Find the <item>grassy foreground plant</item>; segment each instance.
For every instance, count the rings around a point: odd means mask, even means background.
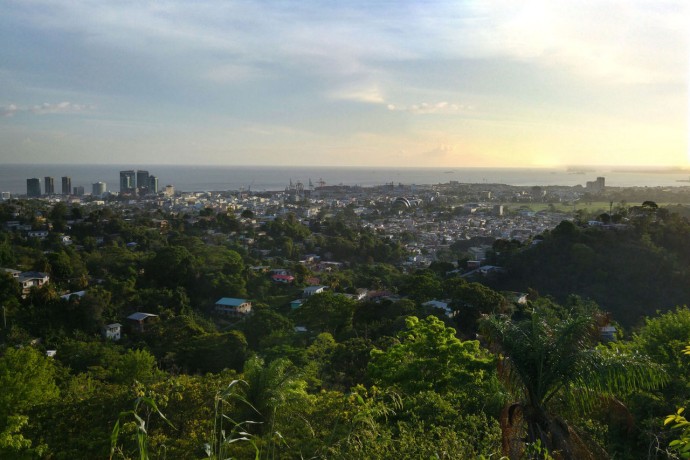
[[[154,400],[148,397],[140,396],[135,401],[133,410],[121,412],[115,424],[111,434],[111,448],[110,459],[112,460],[117,451],[122,455],[122,450],[118,445],[118,440],[120,436],[121,426],[121,422],[129,418],[133,418],[135,422],[135,433],[137,444],[137,449],[140,460],[149,460],[147,422],[139,413],[140,407],[142,404],[152,411],[156,413],[168,424],[174,428],[173,426],[158,408]]]

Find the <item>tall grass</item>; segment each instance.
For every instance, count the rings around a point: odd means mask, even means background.
[[[215,460],[223,460],[232,458],[230,454],[231,447],[238,442],[247,442],[253,446],[256,460],[260,460],[261,452],[258,445],[255,436],[251,434],[247,428],[249,425],[260,423],[251,421],[243,421],[239,422],[232,419],[226,412],[227,408],[232,407],[233,400],[240,401],[258,413],[252,404],[243,397],[239,389],[240,385],[249,386],[244,380],[233,380],[224,390],[217,392],[214,401],[214,424],[211,442],[204,447],[208,458]]]
[[[118,441],[120,434],[122,424],[121,422],[129,418],[134,418],[136,428],[135,435],[137,443],[137,449],[140,460],[149,460],[148,437],[146,420],[139,414],[140,408],[142,404],[150,411],[157,413],[163,420],[173,428],[172,424],[162,413],[153,399],[143,396],[139,396],[135,401],[133,410],[121,412],[118,417],[111,434],[111,443],[110,460],[112,460],[114,455],[118,453],[124,457],[122,450],[118,445]]]

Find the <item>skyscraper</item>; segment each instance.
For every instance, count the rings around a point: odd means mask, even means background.
[[[138,170],[136,174],[136,183],[139,190],[139,195],[144,195],[148,193],[149,187],[149,172],[145,170]]]
[[[36,178],[29,178],[31,179],[27,179],[27,196],[32,197],[37,197],[41,195],[41,192],[40,179]]]
[[[136,190],[136,172],[133,170],[126,170],[124,171],[120,171],[120,193],[134,193]]]
[[[55,193],[54,186],[54,178],[52,177],[46,176],[44,179],[44,186],[45,194],[47,195],[51,195]]]
[[[157,177],[153,175],[149,175],[149,193],[153,194],[157,194],[159,185],[158,184],[158,179]]]
[[[73,195],[81,197],[82,196],[83,196],[85,191],[83,186],[75,186],[73,190]]]
[[[101,197],[105,194],[106,190],[106,184],[103,182],[97,182],[92,184],[92,195],[95,197]]]
[[[71,193],[72,189],[71,182],[71,178],[63,175],[62,180],[62,194],[64,195],[68,195]]]

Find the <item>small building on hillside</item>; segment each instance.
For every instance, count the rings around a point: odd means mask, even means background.
[[[22,271],[8,268],[1,268],[0,270],[1,270],[5,272],[13,278],[18,279]]]
[[[303,298],[307,298],[312,296],[313,295],[325,292],[327,288],[327,286],[319,285],[317,286],[309,286],[304,289],[302,295]]]
[[[50,278],[47,273],[39,272],[29,271],[20,273],[16,280],[21,284],[22,290],[22,295],[25,297],[29,292],[32,287],[40,287],[49,282]]]
[[[439,309],[443,311],[446,317],[450,318],[454,316],[456,312],[452,310],[447,302],[436,300],[431,300],[422,304],[422,306],[427,307]]]
[[[303,301],[302,299],[296,299],[292,301],[291,300],[290,305],[291,309],[294,310],[298,308],[302,305]]]
[[[113,323],[107,325],[102,328],[102,334],[105,339],[110,340],[116,341],[120,340],[121,336],[121,328],[123,326],[119,323]]]
[[[275,274],[270,277],[275,283],[290,284],[295,281],[294,280],[294,276],[286,274]]]
[[[61,296],[59,297],[63,300],[69,301],[74,296],[78,298],[83,298],[86,293],[85,289],[81,291],[71,292]]]
[[[136,332],[141,333],[145,332],[145,325],[153,322],[154,321],[158,320],[158,315],[149,313],[141,312],[137,312],[128,316],[127,319],[132,332]]]
[[[233,317],[241,317],[251,313],[252,307],[252,303],[244,299],[223,297],[216,302],[214,309],[218,313]]]
[[[27,234],[29,238],[33,238],[44,239],[49,235],[49,231],[47,230],[36,230],[34,231],[29,231]]]

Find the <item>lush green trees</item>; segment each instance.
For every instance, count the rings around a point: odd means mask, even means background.
[[[0,419],[0,453],[7,458],[29,458],[36,455],[40,455],[44,448],[36,445],[29,439],[24,437],[21,432],[30,419],[26,415],[29,410],[58,398],[59,392],[55,379],[56,369],[51,359],[47,358],[38,351],[32,347],[25,347],[21,349],[9,348],[5,350],[0,358]]]
[[[6,305],[10,303],[17,303],[19,298],[21,294],[21,287],[12,276],[4,271],[0,270],[0,305]]]
[[[356,305],[355,301],[343,295],[334,293],[330,291],[326,291],[312,296],[306,299],[294,314],[295,322],[299,325],[305,325],[309,330],[317,332],[328,332],[337,337],[342,334],[351,329],[353,316]]]
[[[441,394],[450,392],[462,393],[468,404],[485,402],[485,398],[492,398],[491,393],[499,390],[494,372],[494,359],[486,350],[482,350],[477,341],[462,341],[456,338],[454,329],[448,327],[436,317],[430,316],[421,320],[413,316],[406,319],[406,328],[397,335],[398,342],[384,350],[374,348],[371,353],[372,357],[369,366],[369,375],[376,384],[397,388],[405,394],[413,394],[423,391],[434,391]]]
[[[3,390],[0,394],[0,418],[15,414],[20,414],[32,407],[55,398],[60,394],[55,383],[55,368],[52,360],[46,357],[39,351],[32,347],[25,347],[20,349],[9,348],[5,349],[0,360],[0,386]]]
[[[477,282],[467,283],[460,279],[457,278],[446,281],[446,290],[449,292],[451,300],[450,307],[455,313],[454,319],[460,330],[467,335],[473,337],[477,330],[477,324],[480,318],[484,315],[499,313],[504,313],[509,305],[503,296],[499,293]]]
[[[414,315],[421,316],[425,313],[425,309],[420,306],[415,302],[409,299],[402,299],[397,301],[385,300],[378,302],[367,301],[358,303],[356,307],[353,323],[357,335],[369,339],[377,339],[384,336],[393,337],[401,330],[405,327],[404,317]]]
[[[209,333],[187,338],[175,346],[171,352],[175,364],[188,372],[204,373],[209,372],[219,372],[225,369],[241,369],[247,357],[247,342],[245,336],[239,331],[231,331],[222,333]]]
[[[201,458],[214,437],[214,393],[235,381],[221,415],[224,429],[247,433],[248,442],[227,443],[227,454],[240,458],[256,455],[291,458],[472,458],[493,456],[500,448],[502,420],[506,441],[526,437],[563,456],[584,458],[594,452],[590,436],[616,458],[634,458],[654,441],[663,449],[668,445],[659,420],[690,401],[687,367],[690,360],[679,352],[690,339],[690,315],[685,307],[647,320],[628,342],[620,330],[617,345],[597,346],[595,325],[596,299],[619,321],[623,305],[632,325],[635,315],[685,299],[690,291],[684,283],[690,270],[690,227],[685,220],[648,207],[631,210],[629,230],[585,229],[567,221],[532,245],[511,241],[496,242],[492,258],[510,269],[509,277],[493,287],[525,291],[532,285],[547,295],[517,307],[486,285],[447,275],[452,265],[442,261],[408,275],[394,265],[404,254],[402,246],[359,224],[352,207],[306,226],[290,214],[260,228],[227,214],[204,210],[200,219],[141,209],[110,209],[94,212],[68,229],[76,244],[66,247],[56,241],[25,240],[19,233],[0,232],[0,260],[14,267],[50,270],[52,282],[22,299],[18,284],[0,272],[0,304],[7,307],[9,327],[0,331],[0,372],[11,363],[12,372],[0,373],[0,407],[6,407],[0,426],[0,457],[101,458],[107,456],[110,430],[120,411],[131,409],[135,397],[153,398],[176,428],[171,428],[153,416],[147,427],[151,452],[167,452],[167,458]],[[301,283],[313,275],[337,292],[359,287],[396,292],[406,297],[399,301],[359,302],[332,292],[311,297],[293,312],[286,303],[299,295]],[[102,323],[121,322],[134,310],[158,313],[161,319],[142,334],[126,334],[115,344],[97,336]],[[34,367],[32,357],[12,357],[32,349],[49,373],[35,373],[37,382],[48,382],[35,404],[23,405],[13,400],[32,398],[12,386]],[[255,305],[253,316],[235,320],[208,315],[214,300],[221,296],[249,297]],[[312,252],[346,262],[340,270],[315,275],[316,269],[296,261],[299,255]],[[275,285],[266,273],[246,269],[250,264],[289,269],[297,278],[297,285]],[[42,225],[42,216],[63,220],[64,209],[51,216],[49,207],[35,202],[35,209],[16,207],[22,221]],[[497,359],[472,340],[484,315],[494,315],[481,339],[492,338]],[[419,305],[430,298],[449,299],[457,315],[452,319]],[[661,389],[643,385],[662,365],[668,370],[669,383]],[[59,351],[52,362],[27,345],[40,336],[42,345]],[[123,456],[132,456],[127,437],[135,432],[132,424],[123,424]],[[63,301],[59,295],[86,287],[86,296]],[[257,238],[246,250],[233,232]],[[151,218],[169,220],[169,230],[151,224]],[[0,220],[14,215],[0,203]],[[265,259],[255,249],[270,251],[279,258]],[[472,242],[454,243],[458,255]],[[294,325],[307,326],[308,333],[295,332]],[[414,234],[400,235],[411,242]],[[511,404],[503,405],[509,391]],[[456,324],[462,335],[448,326]]]
[[[158,370],[155,357],[146,350],[130,350],[119,356],[113,367],[110,371],[112,380],[116,383],[130,385],[137,381],[145,384],[151,383],[162,376],[161,372]]]
[[[7,234],[3,232],[0,232],[0,267],[5,268],[13,266],[14,262],[14,256],[11,243],[9,238]]]
[[[508,274],[497,280],[489,281],[490,286],[499,289],[524,291],[528,287],[533,288],[545,295],[552,295],[562,302],[570,293],[593,299],[625,326],[634,326],[643,316],[652,314],[658,309],[667,309],[686,301],[690,293],[688,286],[683,280],[686,273],[690,272],[690,225],[677,217],[664,220],[656,217],[642,221],[634,220],[624,229],[581,228],[570,222],[564,221],[550,232],[545,232],[539,244],[526,247],[522,250],[502,253],[501,261],[508,270]]]
[[[646,318],[644,324],[633,336],[630,342],[619,344],[620,347],[650,356],[652,360],[665,368],[669,380],[663,388],[641,392],[635,392],[628,397],[631,412],[642,428],[642,434],[635,440],[637,449],[643,449],[652,442],[658,442],[663,446],[668,443],[668,434],[660,429],[659,420],[668,414],[676,412],[677,408],[690,406],[690,381],[687,376],[690,365],[690,357],[683,352],[684,347],[690,340],[690,310],[686,307],[677,307],[676,309],[651,318]]]
[[[240,326],[246,337],[249,345],[254,349],[259,348],[264,338],[271,336],[286,334],[290,334],[294,332],[294,325],[292,321],[286,317],[269,308],[254,308],[252,315],[243,322]]]
[[[413,300],[419,302],[424,302],[438,297],[441,293],[441,283],[433,272],[424,272],[412,275],[411,275],[405,279],[400,289],[402,293],[408,296]]]
[[[146,276],[158,286],[174,289],[178,286],[182,286],[186,288],[192,287],[194,282],[197,278],[199,268],[197,262],[188,249],[182,246],[171,246],[158,250],[145,267]]]
[[[493,316],[482,323],[484,332],[502,353],[501,376],[515,401],[505,408],[502,417],[504,452],[512,457],[518,454],[524,446],[519,440],[525,435],[528,443],[539,442],[552,453],[558,451],[563,458],[592,458],[591,449],[555,410],[556,404],[592,404],[604,395],[614,392],[626,392],[632,389],[659,387],[666,379],[662,369],[646,356],[595,347],[597,335],[595,318],[589,315],[564,315],[560,318],[534,311],[528,319],[513,322],[507,317]]]

